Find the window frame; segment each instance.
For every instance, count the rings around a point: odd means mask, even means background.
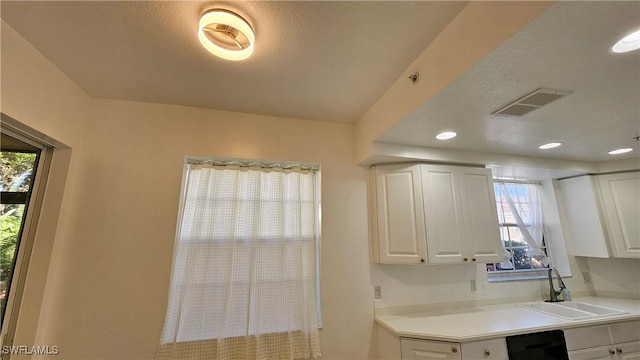
[[[0,345],[10,347],[13,343],[22,301],[26,286],[29,266],[36,237],[38,224],[41,214],[49,175],[53,159],[56,142],[44,135],[33,131],[34,135],[28,130],[23,131],[17,121],[2,112],[1,116],[2,122],[2,133],[24,143],[39,149],[35,167],[33,171],[31,189],[26,203],[14,261],[12,280],[7,293],[6,306],[4,310],[2,325],[0,332]]]
[[[514,281],[531,280],[546,279],[547,277],[548,267],[542,268],[520,269],[515,269],[515,263],[514,265],[514,269],[496,270],[491,271],[485,268],[485,271],[489,282],[497,282]],[[542,185],[541,181],[529,180],[497,179],[493,178],[493,183],[511,184],[534,185],[539,187],[540,192],[542,192]],[[505,250],[509,248],[503,245],[505,240],[502,237],[503,228],[515,227],[517,230],[519,226],[515,223],[500,223],[500,217],[498,217],[498,224],[501,236],[500,240]],[[541,248],[545,253],[548,258],[551,258],[550,248],[546,234],[546,228],[543,222],[543,242]],[[496,196],[495,200],[497,204],[501,201]],[[527,244],[527,250],[529,247]]]

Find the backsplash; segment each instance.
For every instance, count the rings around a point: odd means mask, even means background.
[[[605,296],[627,298],[640,299],[640,260],[636,259],[615,259],[593,258],[585,258],[588,264],[593,285],[595,291],[598,296]]]
[[[372,264],[371,270],[372,284],[376,286],[381,286],[382,298],[374,301],[375,308],[403,307],[427,304],[438,304],[468,302],[476,302],[480,304],[507,301],[529,301],[538,300],[548,297],[549,287],[547,279],[520,281],[494,282],[488,283],[484,264],[443,266],[399,265]],[[584,281],[581,275],[581,267],[576,261],[571,263],[573,277],[562,277],[565,283],[574,296],[594,295],[592,285]],[[475,281],[476,290],[472,290],[471,281]]]

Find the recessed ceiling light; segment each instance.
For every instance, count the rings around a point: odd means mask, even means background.
[[[207,12],[203,14],[199,21],[198,36],[199,40],[206,50],[215,55],[224,59],[237,61],[246,59],[252,54],[255,40],[255,36],[252,28],[243,18],[236,14],[226,10],[216,9]]]
[[[626,36],[620,40],[611,48],[612,52],[617,53],[624,53],[639,49],[640,47],[640,30],[638,30]]]
[[[457,132],[447,131],[446,132],[442,132],[436,135],[436,139],[441,140],[446,140],[451,139],[457,136]]]
[[[633,151],[633,148],[623,148],[614,150],[608,152],[608,154],[613,155],[615,155],[627,153]]]
[[[561,146],[562,144],[558,142],[554,142],[545,144],[539,146],[539,149],[543,149],[543,150],[555,148]]]

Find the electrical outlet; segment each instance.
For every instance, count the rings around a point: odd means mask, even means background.
[[[476,292],[477,290],[476,280],[471,280],[470,283],[471,290],[472,292]]]
[[[374,289],[374,299],[378,300],[383,298],[382,297],[381,286],[375,286]]]
[[[582,272],[583,279],[585,284],[587,284],[591,283],[590,273],[588,272]]]

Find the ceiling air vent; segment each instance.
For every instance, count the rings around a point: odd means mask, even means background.
[[[552,102],[558,99],[573,93],[572,91],[541,88],[530,93],[492,113],[492,115],[505,116],[522,116],[528,113]]]

